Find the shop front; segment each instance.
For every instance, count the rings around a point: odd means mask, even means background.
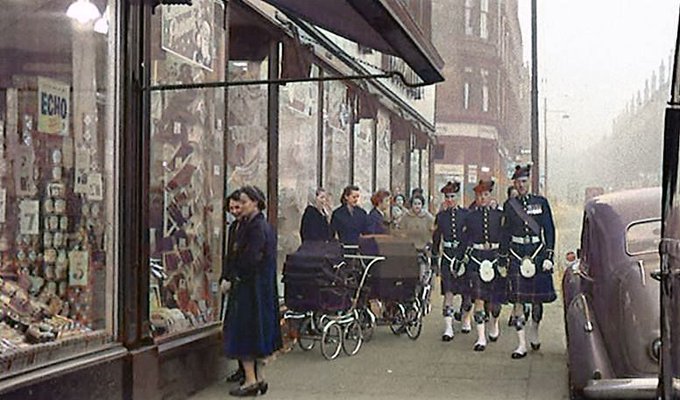
[[[424,155],[429,142],[415,140],[415,124],[396,135],[396,109],[355,81],[323,79],[347,75],[309,46],[302,46],[294,32],[248,1],[193,0],[190,5],[158,5],[153,1],[94,0],[37,0],[28,5],[19,0],[9,0],[0,17],[0,205],[0,397],[15,400],[51,398],[151,399],[187,397],[227,371],[220,347],[223,297],[218,290],[228,219],[224,199],[229,192],[245,184],[256,184],[268,194],[268,220],[278,228],[280,260],[299,245],[299,222],[313,187],[325,186],[338,205],[341,189],[349,183],[358,183],[366,195],[379,188],[399,190],[426,185],[429,166]],[[304,81],[282,85],[275,82],[289,78]]]

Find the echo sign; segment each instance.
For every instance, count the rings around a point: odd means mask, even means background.
[[[43,133],[67,136],[69,127],[70,105],[69,97],[70,93],[70,85],[47,78],[38,77],[38,107],[39,111],[38,130]]]

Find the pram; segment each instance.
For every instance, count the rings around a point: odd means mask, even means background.
[[[431,309],[430,302],[432,271],[427,254],[428,248],[418,250],[410,240],[386,235],[375,235],[361,238],[359,245],[359,253],[365,257],[382,257],[386,259],[374,267],[369,275],[368,282],[369,292],[369,305],[362,315],[362,326],[365,338],[370,338],[375,325],[389,325],[393,333],[398,335],[404,333],[410,338],[414,340],[418,338],[422,330],[422,319]]]
[[[336,242],[312,242],[304,243],[295,253],[288,255],[284,264],[283,278],[286,307],[290,310],[284,314],[284,319],[298,321],[298,342],[301,349],[310,351],[318,340],[321,344],[321,351],[324,357],[331,360],[337,357],[342,349],[348,356],[358,353],[363,342],[363,335],[358,310],[363,309],[367,292],[364,286],[368,272],[374,264],[385,258],[375,257],[365,263],[357,263],[357,258],[346,258],[362,256],[345,256],[343,246]]]

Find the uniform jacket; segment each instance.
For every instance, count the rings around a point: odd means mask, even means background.
[[[321,241],[329,241],[332,237],[330,225],[325,215],[320,212],[319,209],[309,204],[305,210],[302,217],[300,230],[300,234],[302,242],[310,240]]]
[[[469,212],[469,210],[456,206],[438,212],[435,219],[435,224],[432,241],[433,243],[433,255],[435,256],[439,255],[440,247],[442,241],[450,242],[457,241],[461,242],[463,237],[463,230],[464,222]],[[461,248],[459,246],[454,253],[457,256]]]
[[[540,236],[544,245],[544,251],[549,253],[548,257],[551,259],[554,252],[555,244],[555,231],[554,222],[550,206],[546,198],[538,195],[529,194],[516,198],[521,206],[531,218],[535,220],[541,229]],[[508,199],[503,206],[504,220],[503,224],[504,232],[504,236],[501,245],[501,254],[507,255],[512,244],[511,240],[512,236],[523,237],[536,235],[515,211]]]
[[[352,212],[349,211],[349,207],[346,205],[342,205],[333,212],[331,220],[331,227],[333,235],[336,235],[341,243],[346,244],[356,245],[361,234],[369,233],[368,218],[366,211],[358,206],[353,208]]]
[[[488,206],[486,207],[477,207],[470,211],[465,219],[463,233],[463,242],[465,248],[471,248],[475,244],[482,244],[486,243],[493,244],[500,244],[504,237],[502,229],[502,221],[503,215],[501,211]]]

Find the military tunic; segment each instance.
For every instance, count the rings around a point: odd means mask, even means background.
[[[556,297],[553,283],[552,270],[543,272],[543,263],[545,259],[553,260],[555,240],[555,230],[553,216],[547,199],[538,195],[529,194],[515,198],[518,206],[531,218],[537,223],[541,232],[534,232],[528,223],[523,220],[510,203],[514,199],[509,199],[504,205],[504,236],[501,245],[501,254],[509,258],[508,278],[509,282],[509,301],[516,303],[542,303],[555,301]],[[531,261],[535,266],[535,276],[523,276],[521,267],[524,260]]]
[[[441,262],[441,292],[443,296],[447,291],[455,294],[468,295],[470,292],[470,282],[465,275],[459,277],[456,275],[457,269],[457,262],[461,260],[463,253],[462,239],[464,222],[469,210],[458,207],[454,207],[442,210],[436,215],[435,222],[435,229],[433,235],[433,256],[439,256],[440,252],[440,246],[443,247]]]
[[[471,286],[471,297],[475,300],[482,300],[496,304],[506,303],[507,283],[506,278],[500,276],[498,260],[498,253],[503,235],[502,228],[502,212],[489,206],[473,208],[465,220],[463,235],[463,240],[468,258],[468,262],[466,266]],[[481,265],[489,265],[483,261],[491,262],[491,270],[484,280],[481,269]]]

